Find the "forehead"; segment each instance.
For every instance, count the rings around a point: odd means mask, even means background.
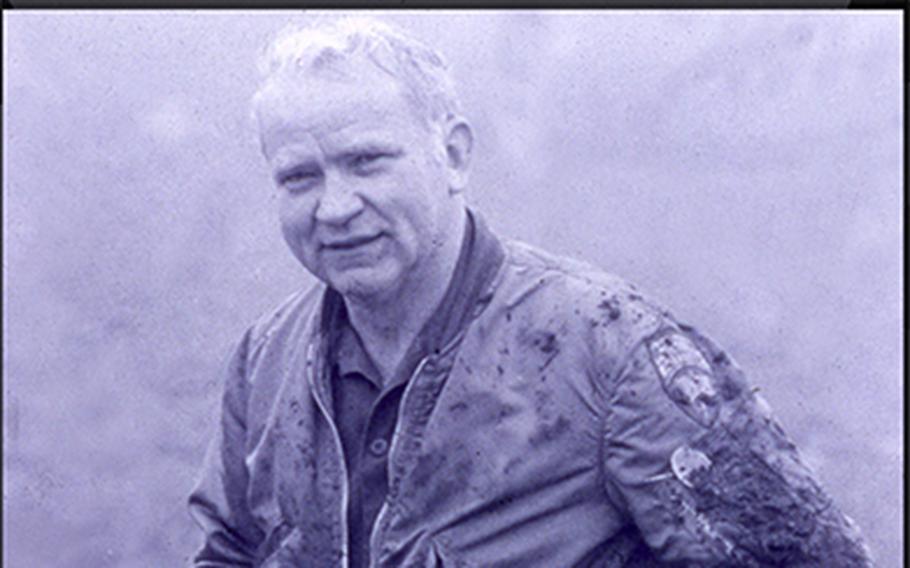
[[[359,137],[400,136],[405,133],[424,129],[398,80],[366,61],[354,61],[326,71],[307,72],[301,71],[273,78],[262,90],[255,109],[259,122],[261,142],[267,157],[285,143],[317,140],[357,141],[350,139]]]

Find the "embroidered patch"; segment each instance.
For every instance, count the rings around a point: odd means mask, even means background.
[[[691,418],[704,427],[712,426],[718,414],[718,398],[710,365],[692,341],[681,333],[674,332],[658,336],[649,342],[648,347],[651,359],[660,377],[663,388],[670,398]]]
[[[685,367],[698,367],[709,373],[711,369],[707,361],[692,341],[683,334],[676,332],[670,332],[659,336],[651,340],[648,346],[651,357],[659,374],[663,378],[669,378]]]

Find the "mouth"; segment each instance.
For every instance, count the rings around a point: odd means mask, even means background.
[[[323,243],[322,247],[327,250],[332,251],[346,251],[353,250],[372,243],[382,237],[382,233],[370,236],[361,236]]]

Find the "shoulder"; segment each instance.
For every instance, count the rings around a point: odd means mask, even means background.
[[[318,282],[310,286],[300,289],[291,294],[273,308],[264,313],[249,326],[244,338],[249,356],[253,358],[269,345],[278,342],[283,342],[289,339],[289,335],[303,335],[309,326],[311,320],[315,317],[320,306],[325,290],[324,284]]]
[[[594,350],[610,354],[613,359],[629,351],[646,337],[654,334],[674,320],[671,314],[634,284],[616,275],[579,260],[549,253],[527,244],[516,241],[505,241],[506,258],[498,294],[508,309],[530,312],[535,319],[557,321],[570,330],[576,330]]]
[[[506,251],[506,271],[511,274],[515,281],[522,281],[533,284],[535,278],[542,289],[554,288],[555,292],[567,294],[574,298],[591,295],[608,296],[616,296],[617,302],[642,300],[643,296],[634,284],[616,275],[583,261],[569,257],[556,255],[520,241],[508,240],[504,242]]]
[[[228,363],[222,391],[223,404],[231,416],[241,417],[254,438],[260,434],[265,421],[282,384],[289,375],[290,363],[305,355],[307,330],[321,303],[324,287],[318,284],[306,289],[299,290],[260,317],[250,326],[236,344]]]

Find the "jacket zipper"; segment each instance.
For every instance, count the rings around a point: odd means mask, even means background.
[[[388,461],[386,465],[388,475],[396,453],[395,449],[397,446],[396,442],[400,439],[400,431],[402,427],[402,422],[400,414],[400,409],[404,407],[409,395],[412,390],[418,376],[430,359],[429,355],[421,359],[408,381],[399,404],[399,414],[389,446]],[[369,541],[370,551],[370,567],[378,560],[376,553],[373,549],[372,545],[374,537],[378,528],[384,524],[384,520],[388,513],[388,507],[383,506],[372,527]],[[390,474],[388,478],[390,485],[393,480]]]
[[[332,437],[341,466],[342,477],[341,490],[341,502],[342,568],[349,568],[349,543],[347,510],[349,498],[348,474],[339,432],[326,407],[316,383],[316,379],[313,375],[316,363],[313,353],[315,346],[311,343],[308,349],[307,360],[313,364],[307,364],[307,373],[310,386],[315,395],[316,403],[329,425]]]

